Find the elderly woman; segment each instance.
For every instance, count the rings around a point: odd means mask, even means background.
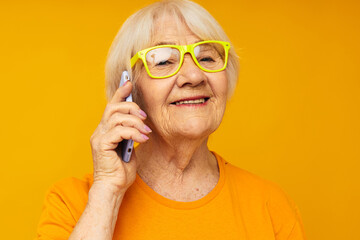
[[[220,126],[227,102],[234,89],[238,75],[238,63],[236,54],[223,30],[207,11],[195,3],[184,0],[155,2],[133,15],[123,24],[111,47],[106,64],[107,93],[109,101],[100,123],[91,138],[94,172],[81,179],[66,179],[54,184],[47,196],[38,229],[38,239],[208,239],[304,239],[302,224],[296,205],[275,185],[232,165],[207,148],[208,136]],[[129,163],[124,162],[117,150],[118,145],[125,139],[131,139],[141,144],[134,150]],[[131,73],[132,81],[118,88],[121,74],[125,69]],[[123,101],[132,91],[135,102]]]

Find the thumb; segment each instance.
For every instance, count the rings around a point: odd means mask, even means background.
[[[121,102],[125,101],[126,97],[128,97],[130,94],[132,90],[133,84],[129,81],[128,80],[125,84],[117,89],[110,102],[110,103],[114,103]]]

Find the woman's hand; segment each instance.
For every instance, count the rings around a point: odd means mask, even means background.
[[[136,156],[134,150],[129,163],[124,163],[115,150],[120,142],[124,139],[131,139],[137,142],[142,143],[148,140],[147,134],[151,132],[150,128],[143,123],[146,118],[146,114],[139,107],[136,103],[130,102],[125,102],[125,98],[131,93],[132,87],[132,82],[128,82],[123,86],[118,88],[113,97],[106,107],[100,123],[91,137],[90,141],[92,150],[94,170],[94,184],[110,186],[114,191],[124,193],[131,185],[135,181],[136,175]]]
[[[125,98],[129,95],[132,89],[132,84],[128,81],[124,86],[119,88],[115,93],[109,104],[107,105],[100,123],[93,134],[90,139],[92,150],[94,166],[94,181],[89,191],[89,197],[86,207],[78,221],[69,239],[98,239],[109,240],[113,238],[113,234],[117,220],[119,209],[126,191],[136,179],[136,157],[135,152],[133,152],[129,163],[124,163],[115,150],[120,142],[124,139],[130,139],[142,143],[149,138],[145,135],[152,131],[142,121],[146,119],[146,114],[141,110],[137,104],[130,102],[124,102]]]

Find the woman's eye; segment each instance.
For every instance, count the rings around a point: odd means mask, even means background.
[[[215,61],[214,60],[213,58],[209,57],[203,57],[205,58],[201,58],[200,61],[211,62]]]
[[[171,62],[167,60],[163,61],[162,61],[156,64],[156,66],[160,66],[167,65],[171,64]]]

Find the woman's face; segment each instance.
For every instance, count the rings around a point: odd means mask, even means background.
[[[158,134],[167,139],[191,138],[193,139],[206,137],[216,130],[220,124],[225,110],[227,96],[228,82],[225,71],[210,73],[205,72],[198,68],[188,52],[184,57],[184,61],[178,73],[172,77],[161,79],[152,79],[143,67],[140,73],[136,84],[138,95],[137,101],[141,108],[147,113],[148,117],[147,123],[152,129],[154,134]],[[184,24],[179,27],[174,19],[170,17],[161,20],[162,25],[161,29],[157,29],[155,33],[155,39],[153,46],[163,43],[178,45],[185,45],[192,44],[201,40],[191,32],[189,28]],[[195,103],[191,102],[179,104],[179,101],[204,99],[208,100],[204,103]]]

